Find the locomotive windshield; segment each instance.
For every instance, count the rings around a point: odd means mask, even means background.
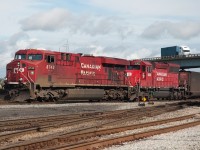
[[[16,54],[15,57],[15,59],[20,59],[25,60],[26,58],[26,54]]]
[[[130,65],[130,67],[129,65],[127,69],[130,70],[140,70],[140,65]]]
[[[29,54],[28,56],[28,60],[42,60],[42,54]]]

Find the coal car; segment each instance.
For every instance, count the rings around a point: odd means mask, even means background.
[[[187,71],[180,71],[179,76],[179,82],[180,88],[181,86],[184,90],[185,88],[185,94],[186,98],[195,98],[200,97],[200,83],[199,85],[200,78],[200,74],[199,72]]]

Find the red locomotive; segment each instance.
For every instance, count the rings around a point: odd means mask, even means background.
[[[5,89],[10,93],[4,98],[12,100],[13,99],[17,101],[32,100],[44,101],[69,100],[85,99],[92,100],[132,100],[141,99],[146,100],[152,97],[155,98],[165,98],[169,99],[178,98],[183,98],[190,92],[186,92],[187,83],[180,85],[179,76],[179,70],[180,66],[175,64],[165,63],[151,62],[139,60],[129,60],[114,58],[70,53],[45,50],[27,49],[17,51],[15,55],[15,59],[10,62],[7,66],[7,71],[5,85]]]
[[[129,88],[132,87],[130,91],[131,91],[130,101],[139,98],[149,99],[150,97],[163,98],[173,99],[179,97],[179,98],[183,98],[182,92],[181,91],[185,89],[180,89],[179,84],[179,78],[178,78],[180,66],[175,64],[159,62],[151,62],[138,60],[134,60],[130,62],[130,66],[128,66],[128,70],[126,70],[126,74],[127,76],[126,81],[129,86]]]
[[[18,100],[31,99],[37,99],[41,101],[45,101],[61,99],[87,99],[91,100],[102,99],[125,99],[127,95],[127,86],[124,79],[124,71],[130,63],[128,60],[115,58],[103,57],[96,57],[88,55],[78,54],[59,52],[44,50],[27,49],[17,51],[15,55],[15,59],[7,65],[7,80],[5,85],[5,89],[9,92],[8,100],[14,98]]]

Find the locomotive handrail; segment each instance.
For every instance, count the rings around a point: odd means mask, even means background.
[[[29,73],[28,71],[28,76],[32,82],[33,84],[34,82],[31,78],[29,74]],[[31,83],[31,82],[30,81],[30,83]]]
[[[102,79],[102,75],[103,76],[107,77],[107,75],[99,74],[95,76],[99,76],[99,78],[91,78],[91,76],[83,76],[85,77],[81,76],[81,73],[77,73],[76,76],[77,76],[77,80],[84,79],[84,84],[93,84],[95,83],[90,81],[95,81],[93,80],[98,81],[99,81],[99,82],[95,84],[106,85],[117,85],[122,84],[123,86],[123,81],[125,80],[121,79],[123,80],[116,80]],[[117,81],[115,82],[114,82],[112,81]],[[106,81],[105,83],[103,82]],[[119,83],[115,83],[117,82],[118,82]]]
[[[22,73],[21,73],[25,79],[29,82],[30,85],[31,83],[27,77]]]

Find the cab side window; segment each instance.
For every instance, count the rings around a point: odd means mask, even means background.
[[[147,68],[147,72],[150,73],[152,72],[152,67],[150,66],[148,67]]]
[[[61,60],[65,60],[66,58],[64,53],[61,53]]]
[[[75,56],[75,62],[79,62],[79,57],[77,56]]]
[[[50,55],[49,54],[46,58],[47,62],[50,63],[54,63],[55,59],[54,60],[54,56]]]
[[[70,61],[71,59],[71,58],[70,54],[66,54],[66,61]]]
[[[142,71],[145,72],[146,71],[146,67],[144,66],[142,66]]]

